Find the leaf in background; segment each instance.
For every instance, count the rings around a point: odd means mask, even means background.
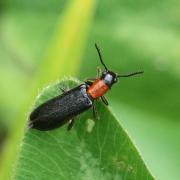
[[[89,111],[80,115],[76,120],[75,125],[71,131],[67,131],[67,125],[57,129],[45,132],[32,129],[28,130],[25,135],[15,173],[15,180],[38,179],[38,180],[45,179],[66,179],[70,180],[76,179],[97,180],[101,179],[106,180],[112,179],[116,180],[123,179],[139,179],[137,180],[153,179],[153,178],[147,169],[143,161],[125,131],[123,130],[115,116],[101,103],[97,103],[97,107],[100,118],[94,122],[92,119],[92,111]],[[37,106],[55,96],[59,95],[60,91],[59,87],[66,84],[70,88],[77,86],[77,81],[70,79],[57,85],[50,86],[43,91],[36,101],[35,106]]]
[[[54,81],[65,74],[75,75],[78,71],[80,65],[84,47],[88,33],[89,28],[91,24],[94,12],[95,2],[94,0],[78,0],[76,1],[70,1],[68,6],[63,15],[63,19],[59,18],[59,21],[51,45],[46,54],[44,60],[38,70],[34,80],[30,85],[29,92],[27,92],[27,98],[25,102],[21,108],[19,116],[15,122],[11,131],[8,139],[4,151],[3,159],[1,163],[1,178],[4,180],[9,179],[12,173],[12,169],[17,157],[19,144],[20,144],[24,134],[24,128],[26,124],[26,116],[33,99],[37,96],[37,89],[40,89],[47,84]]]

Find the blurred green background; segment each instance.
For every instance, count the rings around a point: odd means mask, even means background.
[[[116,72],[123,73],[140,70],[144,70],[144,75],[140,77],[128,78],[120,79],[118,84],[107,95],[113,112],[119,117],[121,123],[137,146],[148,167],[156,178],[161,180],[180,179],[180,114],[179,110],[180,106],[180,98],[179,94],[180,90],[180,1],[176,0],[156,0],[147,1],[139,0],[135,1],[127,0],[101,0],[97,2],[96,11],[91,28],[79,73],[78,78],[83,80],[87,77],[94,77],[96,74],[96,67],[100,65],[94,43],[96,42],[101,46],[104,58],[108,67]],[[63,11],[67,1],[63,0],[46,0],[42,1],[14,0],[1,0],[0,5],[0,141],[2,149],[4,143],[20,109],[21,104],[27,95],[28,85],[36,71],[42,63],[42,57],[45,52],[56,26],[57,20]]]

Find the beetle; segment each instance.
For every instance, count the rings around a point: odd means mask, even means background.
[[[100,73],[100,69],[98,69],[98,77],[93,79],[88,79],[82,84],[74,88],[67,91],[63,89],[60,89],[64,92],[62,94],[51,99],[42,104],[33,110],[29,118],[29,127],[37,129],[43,131],[51,130],[59,127],[68,122],[68,131],[73,127],[75,117],[93,107],[93,113],[96,118],[97,113],[95,105],[95,100],[101,99],[104,104],[108,106],[108,102],[105,97],[104,94],[109,91],[114,84],[117,83],[120,77],[128,77],[143,73],[142,71],[138,72],[131,73],[126,75],[120,75],[109,70],[105,64],[102,57],[100,49],[96,43],[95,45],[96,49],[99,56],[100,61],[104,68],[104,72]]]

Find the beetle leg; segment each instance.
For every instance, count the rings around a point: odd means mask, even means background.
[[[93,82],[89,80],[88,80],[84,82],[86,83],[86,84],[90,86],[94,83]]]
[[[64,92],[65,94],[66,90],[64,88],[60,87],[59,87],[63,94]]]
[[[99,119],[99,117],[98,112],[96,108],[95,104],[94,102],[92,106],[93,108],[93,113],[94,119]]]
[[[102,73],[102,71],[100,67],[97,67],[97,79],[100,78],[100,77]]]
[[[109,104],[106,98],[104,97],[106,96],[102,96],[101,99],[102,100],[104,104],[108,106]]]
[[[87,81],[94,81],[98,79],[99,79],[99,78],[101,75],[102,71],[100,67],[97,67],[97,78],[89,78],[85,79],[85,83]]]
[[[70,89],[63,83],[61,84],[60,84],[58,88],[63,92],[61,93],[64,93],[68,91]]]
[[[84,80],[86,81],[84,82],[89,81],[95,81],[97,79],[95,78],[88,78]]]
[[[70,119],[72,120],[69,120],[69,123],[67,129],[68,131],[71,130],[72,126],[73,128],[74,123],[74,119]]]

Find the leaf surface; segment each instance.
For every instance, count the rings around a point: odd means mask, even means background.
[[[139,179],[137,180],[153,179],[136,149],[127,134],[123,129],[116,118],[108,108],[104,106],[101,102],[97,102],[96,104],[99,116],[99,120],[93,120],[92,110],[90,110],[80,115],[76,119],[75,125],[71,131],[67,131],[67,124],[54,130],[44,132],[33,129],[27,130],[22,146],[15,173],[15,180],[36,179],[40,180],[43,179],[66,179],[71,180],[80,179],[91,180],[128,179]],[[52,98],[60,94],[60,87],[72,88],[79,84],[77,80],[71,79],[45,88],[44,90],[37,99],[35,103],[35,107]]]

